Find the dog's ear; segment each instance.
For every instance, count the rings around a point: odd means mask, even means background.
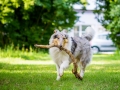
[[[67,34],[69,32],[65,29],[64,28],[62,32]]]
[[[68,35],[65,35],[66,40],[68,37]]]
[[[59,32],[59,30],[55,29],[54,32],[55,33]]]

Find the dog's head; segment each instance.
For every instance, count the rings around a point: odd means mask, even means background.
[[[65,47],[67,45],[68,41],[68,36],[66,30],[61,31],[61,32],[58,30],[54,30],[54,34],[51,36],[50,43],[51,44],[57,45],[61,47]]]

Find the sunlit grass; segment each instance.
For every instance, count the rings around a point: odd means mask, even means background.
[[[89,90],[119,90],[120,88],[119,86],[120,82],[120,69],[119,71],[120,65],[118,64],[97,64],[92,64],[91,62],[91,65],[87,67],[84,79],[83,81],[80,81],[74,77],[75,76],[71,73],[72,65],[65,71],[64,75],[60,81],[56,81],[56,69],[54,64],[34,64],[29,65],[29,63],[27,64],[11,64],[1,63],[0,66],[0,82],[1,90],[21,90],[19,89],[26,90],[64,90],[88,90],[89,87]]]
[[[46,52],[45,54],[41,52],[41,53],[37,53],[29,54],[26,51],[26,57],[31,58],[32,56],[33,60],[32,58],[31,60],[20,57],[19,56],[13,57],[12,54],[8,57],[4,57],[1,54],[0,59],[0,90],[120,90],[120,60],[119,55],[102,55],[103,54],[98,55],[94,55],[91,63],[86,69],[85,75],[83,81],[76,79],[72,72],[73,65],[71,64],[69,68],[65,71],[63,76],[60,81],[56,81],[56,68],[53,62],[48,54]],[[37,59],[36,58],[37,55],[40,56],[42,57]],[[42,59],[45,57],[47,57],[47,59]],[[22,56],[22,54],[24,52],[20,52]]]
[[[6,57],[8,58],[0,58],[0,62],[2,63],[13,64],[17,64],[15,65],[20,64],[25,65],[23,64],[28,65],[26,64],[30,65],[32,65],[36,64],[34,65],[47,64],[53,64],[53,62],[49,60],[25,60],[21,58],[12,58]]]

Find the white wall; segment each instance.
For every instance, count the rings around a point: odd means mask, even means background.
[[[97,20],[95,17],[95,13],[94,15],[93,11],[85,11],[83,14],[82,11],[79,11],[77,15],[78,16],[80,17],[79,22],[79,23],[86,24],[92,24],[101,25]]]
[[[94,29],[96,33],[103,32],[105,31],[105,28],[99,23],[95,17],[95,15],[92,10],[85,11],[83,14],[81,10],[75,10],[78,12],[77,15],[78,16],[80,17],[78,22],[76,22],[74,26],[79,26],[78,27],[79,30],[77,32],[79,36],[82,36],[83,30],[82,32],[83,28],[82,30],[82,25],[89,25]],[[75,27],[73,27],[71,31],[70,33],[69,31],[69,35],[73,37],[76,32],[77,31],[73,28]]]
[[[79,29],[78,33],[80,37],[82,33],[82,25],[90,25],[95,31],[99,33],[99,32],[103,32],[106,31],[104,27],[99,23],[95,17],[95,13],[94,15],[93,10],[95,10],[96,4],[95,5],[96,1],[97,0],[87,0],[89,4],[86,6],[86,9],[88,10],[84,11],[84,14],[83,11],[80,9],[82,9],[82,5],[78,4],[73,5],[73,7],[77,13],[77,16],[81,17],[80,18],[78,22],[76,22],[74,26],[78,26],[79,28]],[[74,33],[77,32],[73,29],[75,28],[73,28],[70,33],[70,36],[74,36]]]

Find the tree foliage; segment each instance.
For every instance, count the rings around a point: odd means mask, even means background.
[[[7,45],[11,43],[12,43],[16,46],[18,43],[20,47],[21,46],[25,46],[27,47],[31,45],[33,46],[36,43],[48,44],[48,41],[50,36],[55,28],[61,29],[65,28],[69,28],[73,26],[77,17],[75,16],[76,12],[73,9],[72,5],[75,3],[80,2],[79,0],[0,0],[0,47]],[[81,0],[83,1],[85,0]]]
[[[117,47],[120,49],[120,0],[97,0],[97,6],[95,12],[98,16],[97,18],[100,23],[102,23],[103,26],[105,26],[105,28],[111,32],[111,38]],[[101,17],[101,15],[99,14],[103,13],[103,17]]]

